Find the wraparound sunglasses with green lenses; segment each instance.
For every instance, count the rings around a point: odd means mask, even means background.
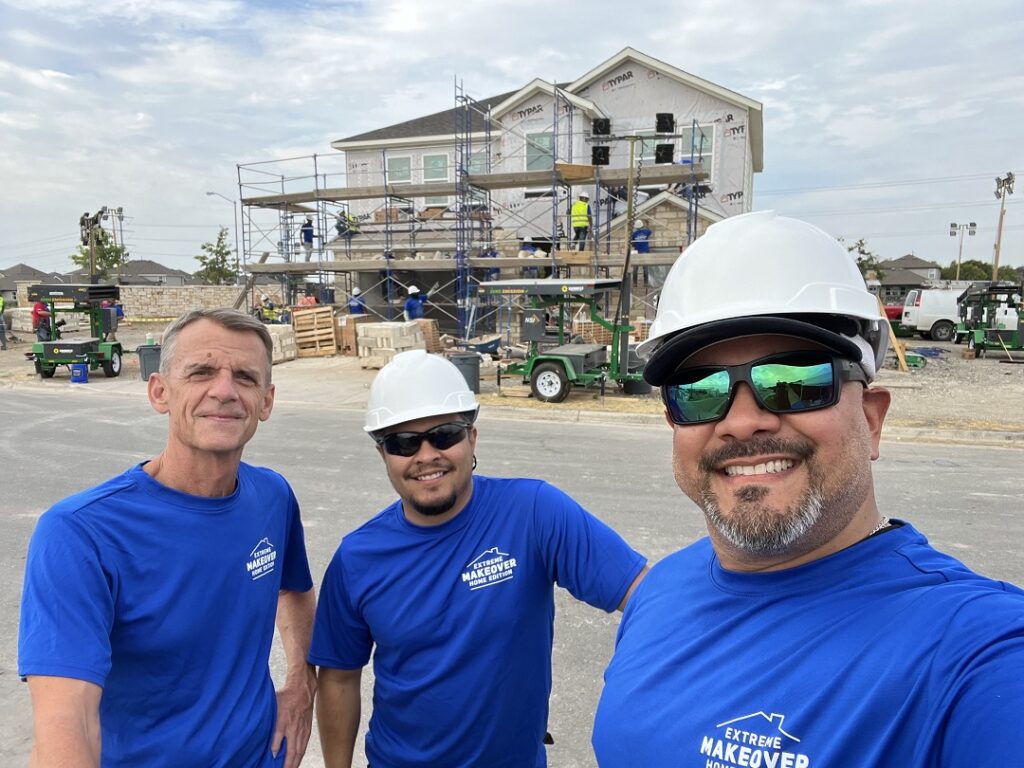
[[[830,407],[838,403],[842,382],[856,380],[867,384],[867,378],[859,364],[823,351],[797,351],[770,355],[741,365],[702,366],[676,370],[661,388],[663,400],[674,424],[687,425],[715,422],[725,417],[735,397],[737,385],[742,382],[750,387],[759,406],[767,411],[778,414],[798,413]]]

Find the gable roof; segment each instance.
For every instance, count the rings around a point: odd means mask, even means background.
[[[388,143],[423,143],[430,140],[438,141],[451,138],[454,133],[456,114],[461,107],[455,107],[450,109],[398,123],[382,128],[340,139],[331,142],[332,148],[341,150],[373,147]],[[476,101],[477,109],[471,109],[471,128],[474,133],[485,131],[485,111],[510,98],[519,91],[510,91],[501,94]]]
[[[39,282],[61,282],[63,277],[56,273],[48,273],[23,263],[19,263],[0,270],[0,290],[9,291],[16,291],[16,283],[28,281]]]
[[[879,267],[883,269],[902,269],[906,270],[919,269],[941,269],[941,265],[934,262],[922,259],[912,254],[908,254],[896,259],[879,262]]]
[[[534,80],[519,90],[513,93],[501,102],[492,108],[492,114],[498,118],[512,107],[535,93],[540,92],[554,97],[556,87],[560,90],[560,95],[576,107],[592,118],[604,114],[589,100],[576,95],[564,89],[564,85],[556,85],[536,77]]]
[[[736,92],[684,71],[629,47],[625,48],[568,85],[568,90],[575,92],[587,87],[606,73],[627,61],[631,61],[654,70],[688,86],[748,111],[749,115],[749,135],[751,147],[753,171],[758,172],[763,171],[763,105],[759,102]]]
[[[897,269],[885,269],[883,265],[879,264],[883,274],[880,280],[880,284],[884,286],[919,286],[924,284],[928,281],[920,275],[907,269],[895,268]]]
[[[191,274],[185,271],[174,268],[167,267],[157,262],[146,259],[139,259],[126,262],[119,271],[121,276],[135,280],[155,275],[163,275],[178,276],[191,279]],[[88,277],[88,270],[80,269],[66,274],[65,277],[73,279],[79,279],[83,277]]]

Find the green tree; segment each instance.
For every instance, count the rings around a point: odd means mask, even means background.
[[[874,272],[877,279],[881,279],[884,275],[884,271],[878,267],[879,261],[876,255],[868,248],[865,238],[859,238],[854,244],[848,244],[841,238],[839,238],[840,242],[846,247],[847,251],[854,255],[858,267],[862,275],[866,276],[868,272]]]
[[[227,244],[226,240],[228,231],[226,227],[221,227],[215,243],[206,242],[200,246],[204,253],[195,257],[203,268],[195,272],[195,277],[213,285],[230,285],[235,283],[238,276],[237,261],[232,257],[233,251]]]
[[[991,280],[993,264],[974,259],[961,262],[960,279],[968,281],[986,281]],[[1000,265],[997,276],[1000,281],[1021,282],[1024,275],[1024,267],[1017,267]],[[942,268],[941,275],[942,280],[956,280],[957,266],[956,261],[951,261],[949,266]]]
[[[94,232],[95,270],[99,278],[109,278],[118,274],[120,269],[128,260],[128,254],[123,245],[115,245],[112,238],[108,232],[101,228],[96,228]],[[78,251],[70,256],[71,261],[78,267],[88,272],[90,268],[90,251],[87,245],[78,246]]]

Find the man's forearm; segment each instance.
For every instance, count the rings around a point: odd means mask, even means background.
[[[318,728],[325,768],[351,768],[355,745],[361,718],[361,670],[342,670],[321,668],[319,676],[319,694],[316,707]]]
[[[98,710],[101,693],[100,687],[82,681],[54,677],[30,676],[28,680],[33,704],[34,741],[29,761],[29,768],[99,768],[101,749],[100,721]]]
[[[280,591],[277,614],[277,625],[287,663],[286,687],[291,683],[314,677],[313,671],[307,661],[315,613],[315,592],[311,589],[306,592]]]

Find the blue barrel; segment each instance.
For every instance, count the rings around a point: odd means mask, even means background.
[[[81,363],[75,363],[70,365],[71,373],[71,383],[88,383],[88,365]]]

